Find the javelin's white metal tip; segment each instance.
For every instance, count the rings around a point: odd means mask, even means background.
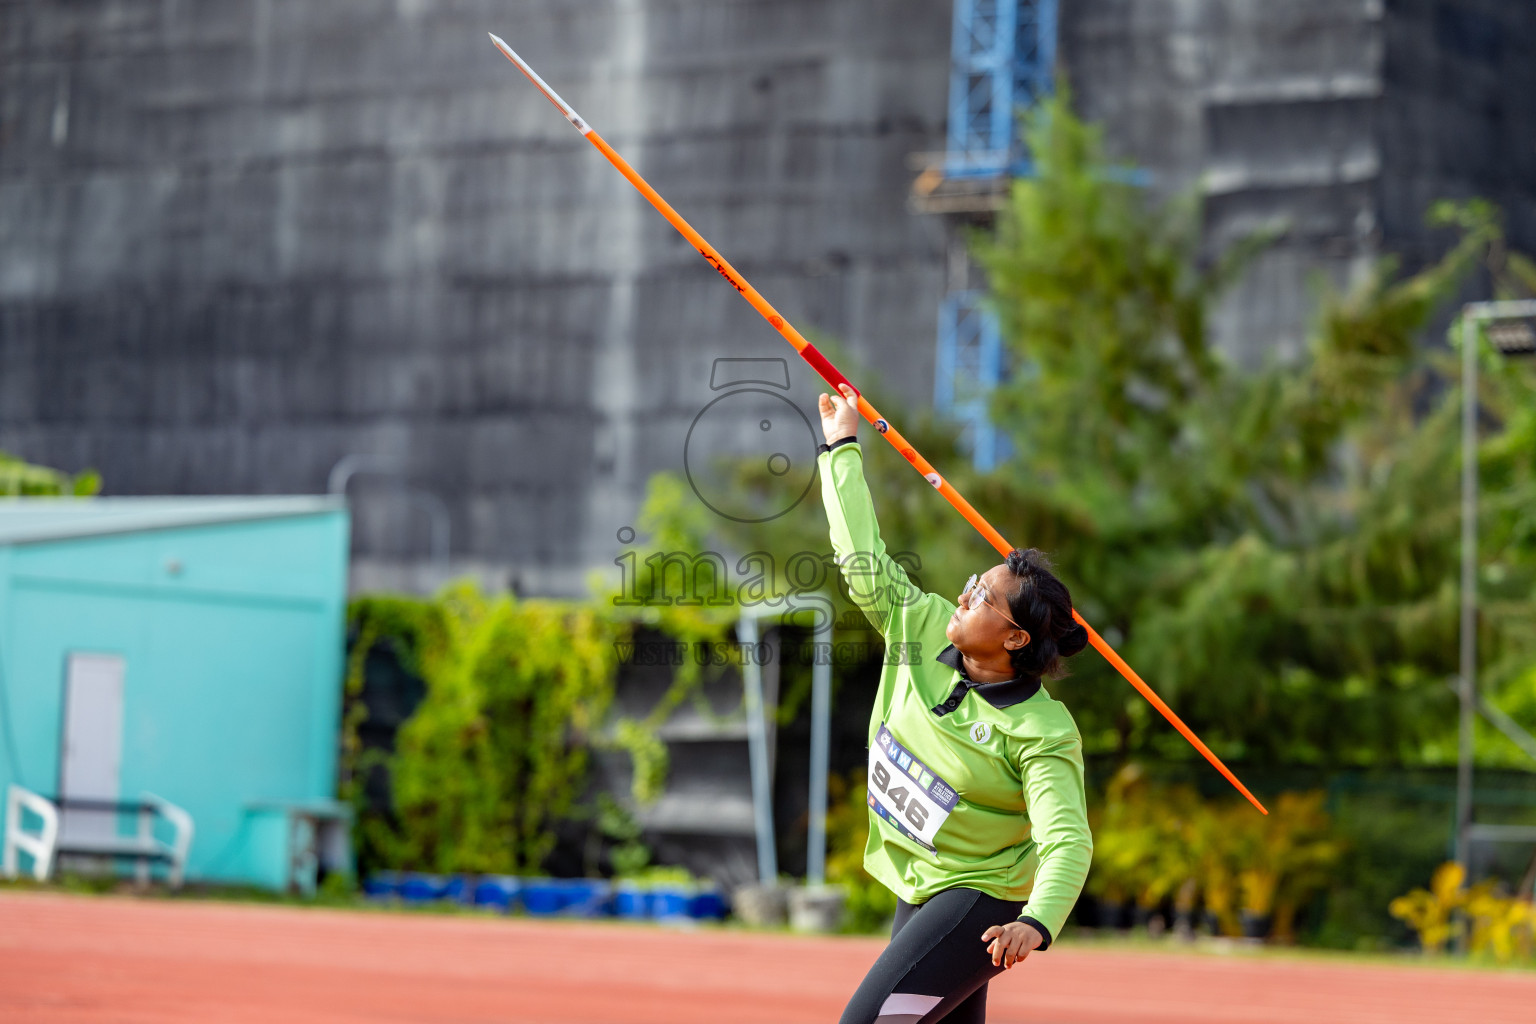
[[[568,121],[584,135],[590,134],[592,130],[558,94],[544,82],[540,76],[502,39],[493,33],[488,33],[493,42],[551,102],[557,106]]]
[[[526,72],[532,71],[515,51],[507,44],[505,40],[493,33],[488,33],[493,43],[503,54]],[[545,87],[540,83],[541,89]]]

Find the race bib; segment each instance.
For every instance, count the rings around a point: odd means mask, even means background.
[[[954,789],[908,751],[882,723],[870,752],[868,780],[868,805],[904,835],[930,851],[935,851],[934,837],[956,805],[958,797]]]

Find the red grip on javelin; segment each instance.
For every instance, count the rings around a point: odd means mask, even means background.
[[[859,392],[844,376],[841,372],[826,359],[813,344],[807,342],[800,353],[817,371],[823,378],[836,387],[840,385],[846,385],[854,391],[857,398]]]

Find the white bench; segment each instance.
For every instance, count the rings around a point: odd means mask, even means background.
[[[173,888],[180,888],[194,831],[192,819],[182,808],[147,792],[137,801],[126,802],[71,798],[50,800],[12,783],[8,793],[2,870],[11,879],[19,875],[19,853],[26,852],[33,858],[32,874],[39,880],[45,880],[60,856],[79,856],[134,859],[139,882],[148,883],[152,863],[166,863],[168,884]],[[60,830],[60,810],[92,813],[135,814],[139,828],[133,835],[68,835]],[[169,844],[154,837],[154,820],[158,815],[174,828],[174,839]],[[23,829],[24,811],[30,811],[43,823],[36,833]]]
[[[25,852],[32,858],[32,873],[38,881],[46,880],[51,869],[59,827],[57,810],[49,801],[13,783],[8,789],[3,855],[0,859],[0,868],[8,879],[19,876],[19,854]],[[23,829],[23,812],[29,812],[42,820],[39,832],[29,833]]]

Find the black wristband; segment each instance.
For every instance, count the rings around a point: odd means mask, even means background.
[[[1043,924],[1033,917],[1026,915],[1021,915],[1017,920],[1032,926],[1042,935],[1044,940],[1036,951],[1042,951],[1048,948],[1051,944],[1052,940],[1052,936],[1049,930]]]
[[[857,439],[856,435],[852,435],[840,439],[829,444],[825,443],[819,444],[817,448],[817,452],[818,456],[823,453],[828,452],[843,445],[851,443],[856,443]]]

